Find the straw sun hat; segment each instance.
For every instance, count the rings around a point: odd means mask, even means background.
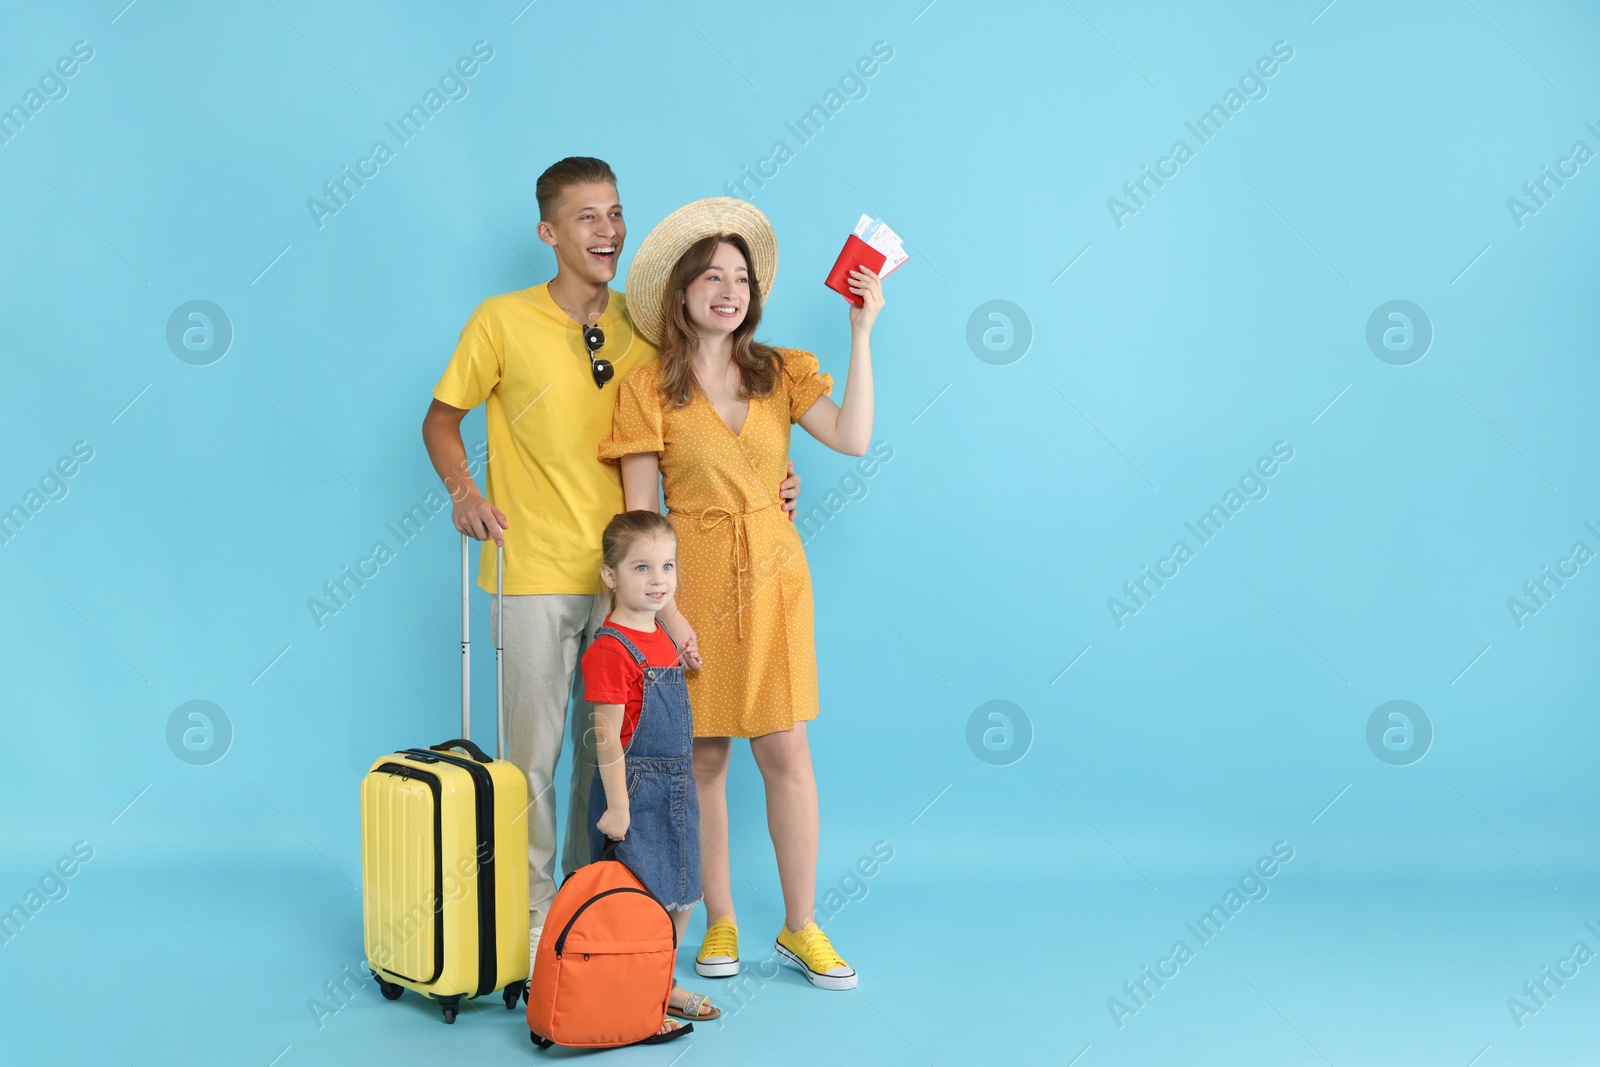
[[[626,286],[627,309],[636,329],[654,344],[661,344],[665,315],[665,289],[670,273],[685,251],[698,240],[713,234],[738,234],[748,244],[753,261],[751,266],[765,299],[772,289],[778,264],[777,239],[768,218],[749,202],[733,197],[713,197],[694,201],[674,211],[653,228],[638,248],[629,269]]]

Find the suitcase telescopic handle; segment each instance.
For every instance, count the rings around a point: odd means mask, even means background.
[[[497,742],[497,756],[505,758],[506,745],[503,666],[504,618],[504,545],[497,543],[496,558],[496,618],[495,635]],[[463,532],[461,541],[462,631],[461,646],[462,736],[467,739],[471,734],[470,696],[470,599],[469,536]],[[475,754],[481,758],[482,754],[479,749]]]

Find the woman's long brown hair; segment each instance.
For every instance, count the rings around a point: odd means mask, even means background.
[[[758,278],[747,242],[737,234],[712,234],[697,241],[687,249],[670,271],[664,295],[664,321],[657,389],[675,409],[688,404],[697,386],[690,362],[698,347],[699,339],[689,319],[683,298],[689,285],[710,267],[720,243],[732,244],[742,254],[749,269],[749,293],[745,318],[732,334],[732,357],[741,374],[740,399],[769,396],[774,390],[783,362],[776,349],[753,339],[762,314],[762,279]]]

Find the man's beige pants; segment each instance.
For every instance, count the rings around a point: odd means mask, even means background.
[[[524,770],[528,779],[530,805],[527,812],[529,839],[529,901],[531,926],[540,928],[555,892],[554,863],[557,841],[555,774],[571,708],[572,768],[562,869],[566,874],[589,862],[587,804],[595,763],[590,704],[583,697],[580,658],[604,620],[606,606],[601,597],[589,595],[543,594],[505,596],[504,683],[506,706],[507,758]]]

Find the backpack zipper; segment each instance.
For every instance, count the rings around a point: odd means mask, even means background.
[[[654,896],[645,890],[629,887],[620,887],[604,891],[590,898],[579,907],[565,925],[556,941],[554,951],[557,958],[562,956],[567,938],[573,926],[577,920],[586,909],[604,897],[621,893],[635,893],[646,896],[654,900]],[[676,930],[674,925],[673,931],[674,941],[674,948],[676,948]]]

